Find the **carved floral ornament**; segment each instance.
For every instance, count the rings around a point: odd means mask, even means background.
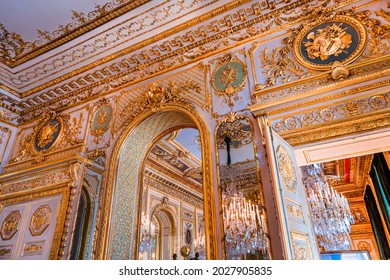
[[[239,91],[244,86],[247,73],[244,63],[240,60],[233,54],[227,53],[219,59],[216,66],[212,76],[211,82],[214,89],[221,95],[225,95],[231,96],[235,92]]]
[[[285,187],[290,191],[295,193],[296,192],[297,184],[297,177],[293,163],[289,154],[285,148],[283,146],[279,145],[276,150],[277,165],[279,173],[280,176]]]
[[[110,129],[113,117],[113,108],[111,104],[108,99],[104,98],[102,98],[102,99],[95,103],[94,108],[95,106],[94,110],[92,114],[92,118],[90,124],[91,133],[94,137],[93,141],[97,144],[100,142],[105,132],[106,132]]]
[[[116,132],[133,121],[135,119],[142,114],[149,111],[154,113],[159,112],[166,106],[173,105],[186,108],[191,110],[195,107],[183,97],[189,89],[200,92],[200,86],[196,83],[191,80],[186,80],[185,82],[177,84],[171,80],[166,86],[161,85],[158,83],[152,83],[149,87],[148,91],[142,96],[141,100],[135,101],[133,105],[126,108],[125,111],[121,112],[122,116],[125,116],[125,120],[120,128],[116,127],[115,133]],[[127,90],[121,92],[122,94],[126,94],[129,92]]]
[[[50,223],[50,220],[52,212],[49,206],[50,205],[42,205],[34,212],[31,218],[29,228],[30,232],[32,236],[36,236],[40,235],[46,230]]]
[[[44,160],[44,155],[48,153],[54,149],[59,150],[82,143],[83,139],[78,139],[77,137],[81,131],[84,119],[83,115],[81,112],[78,118],[74,117],[71,125],[71,119],[69,115],[65,115],[57,114],[56,112],[48,111],[38,125],[34,126],[34,131],[23,138],[21,138],[17,153],[15,157],[11,159],[9,163],[14,163],[26,160],[32,158],[38,163]]]
[[[346,66],[359,59],[366,59],[380,57],[390,53],[390,29],[388,12],[382,9],[374,12],[367,10],[357,12],[355,9],[333,11],[325,8],[320,8],[312,10],[307,22],[295,28],[289,30],[290,35],[282,40],[282,46],[270,50],[266,47],[261,51],[259,56],[263,69],[263,73],[267,78],[264,84],[256,84],[256,90],[262,90],[283,83],[315,75],[315,72],[307,70],[333,70],[330,77],[334,80],[344,79],[350,74]],[[373,12],[379,18],[372,18]],[[321,82],[330,82],[328,78]],[[390,7],[390,1],[387,6]]]
[[[9,240],[15,235],[18,230],[21,218],[19,211],[15,210],[17,211],[13,211],[9,214],[7,216],[4,220],[2,224],[0,234],[3,240]]]

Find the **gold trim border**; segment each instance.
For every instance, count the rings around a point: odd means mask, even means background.
[[[70,193],[70,189],[67,183],[62,183],[61,185],[53,186],[49,188],[44,188],[28,192],[22,195],[19,193],[1,196],[0,194],[0,203],[4,206],[8,204],[20,203],[36,199],[55,195],[62,194],[61,201],[60,200],[58,215],[56,219],[56,226],[54,232],[54,236],[52,241],[52,245],[50,250],[49,259],[58,259],[58,255],[60,247],[61,239],[64,226],[66,211],[69,201]]]
[[[390,127],[390,109],[374,114],[369,114],[365,117],[359,116],[353,119],[344,119],[336,123],[325,126],[318,127],[313,129],[309,129],[296,133],[286,134],[282,136],[290,145],[294,146],[312,143],[322,140],[326,140],[340,137],[358,133],[376,130],[381,128],[385,128]]]

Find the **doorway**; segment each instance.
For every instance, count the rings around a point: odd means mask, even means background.
[[[150,112],[138,117],[120,136],[115,146],[110,166],[108,180],[109,192],[106,206],[110,210],[105,212],[102,218],[105,223],[107,234],[105,238],[105,259],[139,259],[138,239],[139,241],[142,212],[143,184],[144,177],[143,172],[148,153],[163,136],[183,128],[196,128],[199,132],[199,140],[201,144],[202,164],[202,175],[204,206],[204,215],[206,242],[206,258],[211,259],[217,259],[217,247],[215,234],[216,230],[216,224],[214,215],[214,192],[211,174],[211,158],[210,145],[208,139],[209,132],[201,116],[191,108],[185,108],[172,105],[165,105],[164,111]],[[153,218],[158,223],[159,216]],[[162,218],[160,214],[160,224]]]

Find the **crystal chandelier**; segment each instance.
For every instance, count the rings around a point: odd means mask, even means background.
[[[231,178],[226,189],[222,194],[222,205],[227,255],[236,256],[244,255],[248,253],[254,253],[260,251],[263,253],[267,252],[268,245],[265,227],[264,218],[259,209],[259,205],[256,205],[246,199],[243,195],[242,191],[237,189]]]
[[[142,212],[141,221],[140,237],[139,250],[141,253],[145,252],[149,252],[154,246],[156,237],[155,236],[155,226],[154,224],[144,212]]]
[[[353,216],[351,212],[346,198],[328,185],[322,174],[323,164],[312,164],[305,169],[306,173],[306,177],[304,181],[307,189],[307,193],[314,225],[314,229],[319,241],[320,246],[326,251],[350,250],[351,242],[350,236],[351,226],[354,222]]]

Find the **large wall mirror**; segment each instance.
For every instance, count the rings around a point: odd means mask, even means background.
[[[248,118],[244,116],[231,122],[226,121],[219,125],[216,133],[218,153],[219,177],[223,217],[223,224],[226,259],[268,259],[268,240],[266,232],[266,226],[263,208],[261,188],[262,185],[255,152],[253,126]]]
[[[143,174],[143,181],[141,201],[141,213],[138,244],[139,259],[149,259],[154,260],[206,258],[206,252],[205,248],[206,242],[203,205],[202,162],[199,130],[191,128],[184,128],[168,133],[156,142],[150,150],[144,163]]]

